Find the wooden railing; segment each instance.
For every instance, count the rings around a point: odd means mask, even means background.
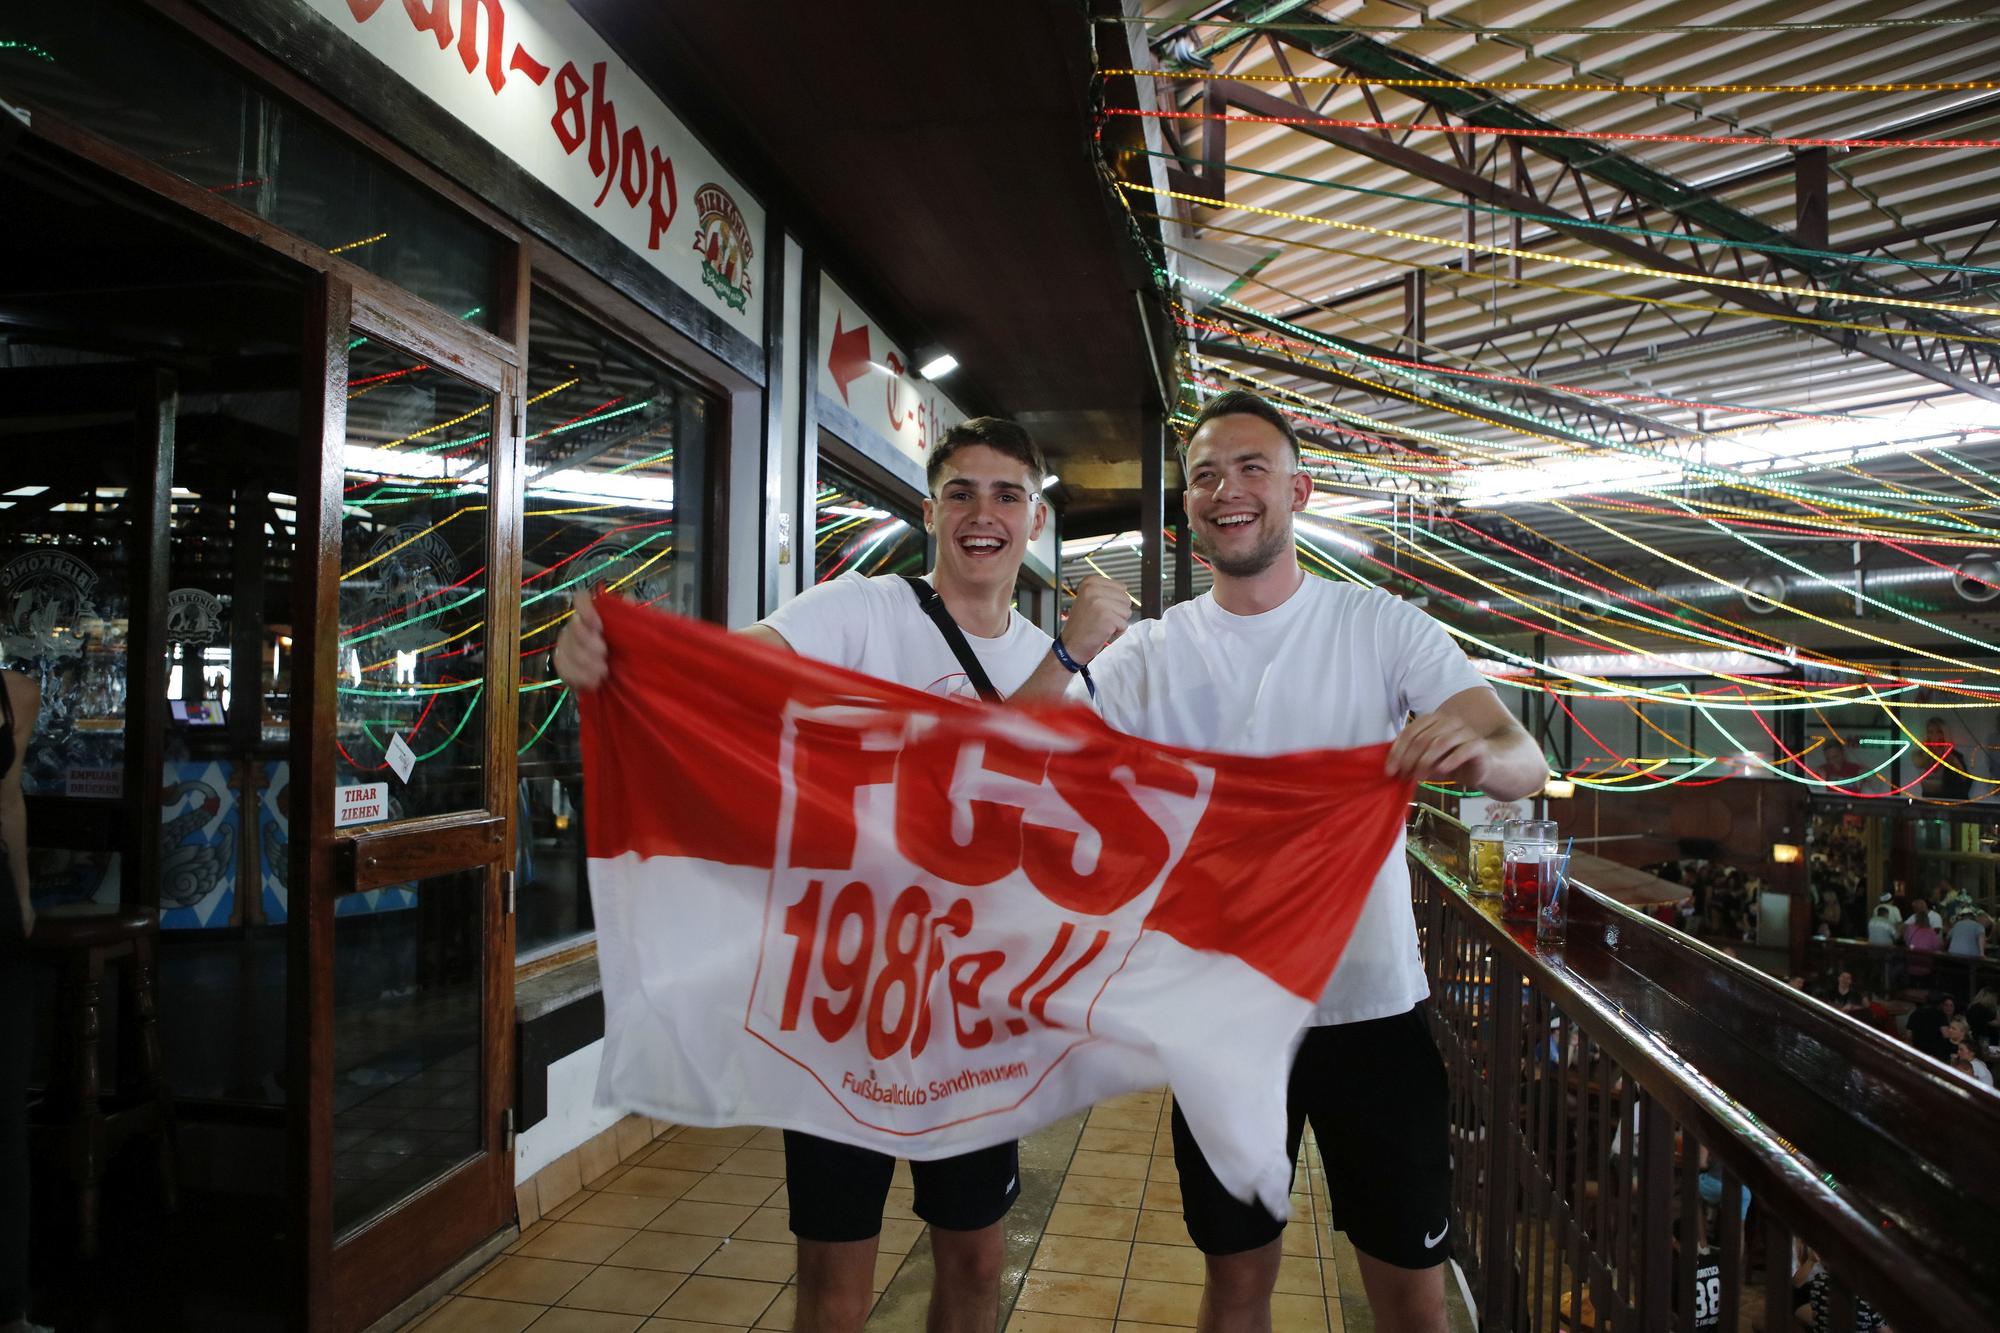
[[[2000,960],[1938,952],[1920,952],[1901,947],[1873,945],[1861,939],[1811,939],[1806,942],[1805,964],[1809,980],[1818,983],[1832,980],[1842,968],[1852,972],[1857,988],[1883,995],[1921,989],[1952,995],[1962,1010],[1979,990],[1990,988],[2000,991]]]
[[[1501,922],[1495,902],[1465,893],[1466,830],[1448,815],[1419,805],[1409,835],[1412,881],[1432,993],[1433,1025],[1451,1077],[1456,1251],[1486,1331],[1793,1329],[1794,1238],[1820,1257],[1828,1328],[1852,1330],[1859,1300],[1885,1315],[1896,1331],[2000,1329],[2000,1095],[1695,940],[1579,887],[1565,944],[1537,947],[1531,927]]]

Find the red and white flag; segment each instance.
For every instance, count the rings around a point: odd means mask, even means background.
[[[1111,1095],[1168,1083],[1223,1185],[1285,1216],[1292,1172],[1285,1150],[1287,1068],[1299,1033],[1351,934],[1376,870],[1395,845],[1410,787],[1383,774],[1386,746],[1258,758],[1187,751],[1124,737],[1081,708],[1012,709],[944,699],[814,662],[704,624],[599,598],[614,671],[608,684],[582,696],[586,831],[607,1019],[599,1101],[687,1124],[782,1126],[908,1158],[941,1158],[1016,1138]]]

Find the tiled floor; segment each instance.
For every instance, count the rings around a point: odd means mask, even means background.
[[[794,1248],[786,1223],[781,1137],[771,1129],[671,1129],[625,1164],[602,1175],[526,1230],[515,1245],[417,1323],[424,1333],[634,1333],[696,1333],[792,1328]],[[1193,1326],[1203,1266],[1182,1225],[1163,1092],[1119,1097],[1040,1132],[1022,1144],[1022,1197],[1008,1218],[1008,1257],[1001,1298],[1007,1333],[1134,1333]],[[1278,1333],[1334,1333],[1367,1327],[1351,1255],[1325,1225],[1326,1199],[1317,1153],[1307,1144],[1273,1308]],[[922,1223],[913,1217],[907,1165],[899,1165],[889,1201],[875,1277],[878,1300],[868,1328],[891,1333],[922,1329],[930,1285],[930,1257]]]

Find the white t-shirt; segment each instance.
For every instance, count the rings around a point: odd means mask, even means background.
[[[802,593],[759,623],[779,633],[795,651],[804,656],[933,694],[974,698],[978,696],[935,622],[924,611],[904,579],[897,575],[866,576],[852,571]],[[1004,696],[1019,687],[1049,652],[1050,637],[1013,610],[1006,632],[994,639],[966,633],[965,638],[995,687]]]
[[[1877,915],[1870,918],[1868,924],[1868,937],[1870,945],[1879,946],[1894,946],[1900,939],[1899,924],[1889,915]]]
[[[1420,610],[1382,591],[1308,576],[1285,604],[1256,616],[1237,616],[1218,606],[1211,593],[1171,608],[1158,620],[1137,622],[1090,664],[1098,689],[1096,707],[1107,723],[1128,734],[1178,746],[1253,755],[1372,745],[1393,740],[1413,713],[1428,713],[1465,689],[1490,688],[1440,627]],[[1402,833],[1375,876],[1351,940],[1312,1017],[1316,1025],[1354,1022],[1404,1013],[1429,996],[1418,947]],[[1080,677],[1068,686],[1071,699],[1090,700]]]

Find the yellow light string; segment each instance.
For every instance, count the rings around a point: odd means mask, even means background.
[[[437,423],[422,430],[378,446],[383,449],[392,449],[411,440],[418,439],[462,423],[490,411],[493,404],[489,401],[455,418]]]
[[[1515,465],[1527,458],[1549,457],[1547,452],[1512,453],[1503,445],[1477,445],[1472,441],[1404,427],[1334,408],[1339,415],[1353,417],[1387,433],[1412,435],[1481,456],[1489,463]],[[1823,517],[1814,521],[1798,515],[1775,515],[1767,511],[1728,507],[1716,502],[1701,503],[1761,521],[1777,517],[1813,531],[1834,532],[1849,536],[1875,531],[1856,525],[1851,529],[1843,529]],[[1221,370],[1232,379],[1259,387],[1271,396],[1284,398],[1325,412],[1329,407],[1302,391],[1281,385],[1231,365]],[[1989,536],[2000,538],[2000,530],[1987,529],[1955,515],[1948,515],[1956,521],[1951,525],[1955,538],[1937,538],[1933,544],[1962,544],[1962,537]],[[1796,498],[1781,491],[1757,485],[1752,479],[1735,474],[1728,480],[1717,483],[1729,488],[1797,504]],[[1599,451],[1575,442],[1565,441],[1522,429],[1519,433],[1558,445],[1557,453],[1571,457],[1588,457]],[[1880,514],[1888,512],[1861,506],[1837,496],[1814,496],[1816,502],[1831,509]],[[1674,456],[1633,450],[1634,456],[1649,457],[1665,465],[1677,465],[1683,461]],[[1585,506],[1623,511],[1623,507],[1613,503],[1585,500],[1578,502]],[[1331,483],[1393,495],[1383,487],[1336,481]],[[1892,537],[1902,536],[1903,529],[1884,530]],[[1656,495],[1658,491],[1638,487],[1638,493]]]
[[[1358,250],[1281,237],[1211,222],[1202,224],[1201,229],[1294,248],[1312,250],[1436,274],[1447,280],[1454,296],[1485,309],[1475,298],[1463,295],[1457,288],[1527,287],[1575,295],[1639,303],[1696,313],[1752,318],[1809,326],[1878,333],[1884,332],[1879,325],[1792,314],[1769,313],[1730,306],[1718,306],[1629,293],[1621,293],[1521,277],[1486,276],[1472,277],[1456,268],[1404,259],[1390,259]],[[1919,332],[1911,336],[1949,336],[1955,342],[2000,346],[2000,336],[1927,334]],[[1133,217],[1171,222],[1179,220],[1156,211],[1127,208]],[[1563,263],[1539,252],[1536,257]],[[1455,248],[1466,248],[1461,240]]]
[[[1524,608],[1538,611],[1552,624],[1575,630],[1625,653],[1641,659],[1656,657],[1657,654],[1606,633],[1581,624],[1524,596],[1460,567],[1448,559],[1425,551],[1404,534],[1388,525],[1356,520],[1361,525],[1388,531],[1393,539],[1415,557],[1436,568],[1444,569]],[[1809,698],[1820,697],[1816,692],[1792,687],[1775,687],[1758,677],[1749,677],[1722,671],[1714,671],[1707,674],[1736,685],[1768,691],[1776,690],[1775,698]],[[1666,638],[1671,631],[1655,630]]]
[[[468,514],[486,512],[487,506],[477,505],[464,507],[399,543],[372,557],[363,563],[341,573],[340,578],[343,582],[361,573],[445,526],[449,523]]]
[[[1695,501],[1701,507],[1753,520],[1781,522],[1813,531],[1883,540],[1893,538],[1944,545],[1963,545],[1962,537],[1925,536],[1896,529],[1868,529],[1857,524],[1849,528],[1819,515],[1778,514],[1715,502]],[[1486,425],[1496,425],[1558,446],[1559,452],[1572,456],[1586,456],[1604,451],[1584,443],[1544,434],[1510,422],[1496,422],[1465,408],[1409,392],[1369,379],[1353,370],[1342,368],[1341,373],[1355,378],[1370,389]],[[1284,341],[1239,328],[1235,334],[1242,340],[1263,346],[1297,365],[1314,368],[1324,364],[1320,358],[1299,352]],[[1644,453],[1634,450],[1634,456],[1649,457],[1671,467],[1681,461],[1676,455],[1657,451]],[[1783,494],[1759,488],[1746,478],[1723,483],[1733,488],[1769,495]],[[1913,511],[1922,516],[1959,517],[1963,514],[1923,507]],[[1890,485],[1848,464],[1840,470],[1879,484]],[[2000,531],[1967,525],[1967,533],[2000,538]],[[1227,373],[1249,382],[1267,383],[1232,367]],[[1362,455],[1373,465],[1395,466],[1374,456]],[[1833,508],[1842,504],[1836,496],[1825,500]],[[1730,432],[1701,433],[1706,440]],[[1652,488],[1642,488],[1638,493],[1653,494]],[[1435,470],[1416,474],[1436,477]],[[1300,397],[1319,406],[1317,402],[1301,393]],[[1907,495],[1909,488],[1895,487]],[[1185,311],[1178,301],[1173,308]]]
[[[2000,671],[1881,637],[1852,626],[1845,626],[1775,598],[1763,597],[1765,601],[1804,619],[1903,652],[1941,662],[1981,675],[2000,675]],[[1558,501],[1552,502],[1552,506],[1656,557],[1718,585],[1741,594],[1749,591],[1737,584],[1648,545]]]
[[[366,246],[380,241],[386,238],[391,232],[385,231],[361,239],[330,248],[327,254],[339,254]]]
[[[1770,684],[1757,677],[1743,677],[1717,672],[1711,674],[1737,685],[1757,690],[1756,694],[1744,693],[1743,698],[1746,703],[1775,703],[1786,700],[1815,698],[1831,704],[1862,701],[1855,693],[1864,690],[1883,707],[1967,708],[1988,706],[1994,699],[1992,692],[1954,687],[1942,682],[1931,682],[1932,687],[1974,697],[1982,702],[1950,704],[1940,702],[1914,703],[1881,699],[1866,682],[1830,686],[1812,689]],[[1472,582],[1478,583],[1526,608],[1530,601],[1484,581],[1449,564],[1430,557],[1419,548],[1410,547],[1413,553],[1435,567],[1447,568]],[[1908,678],[1893,676],[1867,666],[1828,658],[1828,663],[1883,680],[1897,681]],[[1570,626],[1641,656],[1653,656],[1644,650],[1635,648],[1552,615],[1551,619]],[[1688,701],[1686,695],[1663,695],[1646,690],[1641,697],[1685,707]],[[1607,678],[1582,676],[1565,672],[1574,679],[1588,681],[1604,689],[1619,689]],[[1380,523],[1344,516],[1343,520],[1364,526],[1383,527]],[[1317,557],[1318,553],[1309,545],[1300,548],[1309,555]],[[1888,644],[1909,652],[1923,652],[1903,645]],[[1599,694],[1579,692],[1586,697],[1603,697]],[[1957,665],[1955,659],[1938,658]],[[1322,557],[1318,563],[1328,565]]]
[[[1550,262],[1602,271],[1637,275],[1699,286],[1722,286],[1817,301],[1838,300],[1983,317],[2000,316],[2000,309],[1920,300],[1898,296],[1804,288],[1710,274],[1695,275],[1579,257],[1559,257],[1548,253],[1473,241],[1463,237],[1452,239],[1397,229],[1381,228],[1294,212],[1220,200],[1202,195],[1119,181],[1116,187],[1122,191],[1137,191],[1207,206],[1427,244],[1453,250],[1469,250],[1539,262]]]
[[[1330,85],[1479,90],[1536,91],[1580,93],[1689,94],[1794,94],[2000,91],[2000,82],[1970,81],[1897,83],[1751,84],[1639,84],[1395,78],[1348,75],[1303,76],[1232,73],[1225,78],[1233,82],[1326,86]],[[1206,70],[1110,69],[1102,71],[1106,76],[1142,76],[1187,80],[1207,80],[1219,77]]]
[[[1306,352],[1295,342],[1245,329],[1233,324],[1226,326],[1235,336],[1273,349],[1297,362],[1310,363],[1320,361],[1324,352],[1340,357],[1340,349],[1331,347],[1315,347]],[[1290,304],[1327,309],[1308,298],[1283,288],[1263,277],[1253,274],[1245,276],[1244,283],[1263,289],[1283,298]],[[1910,494],[1910,490],[1888,479],[1874,477],[1852,463],[1841,465],[1835,470],[1867,481],[1904,495]],[[1708,440],[1765,429],[1762,424],[1745,423],[1711,430],[1702,430],[1694,433],[1699,439]],[[1178,300],[1174,300],[1171,307],[1188,321],[1200,324],[1213,324],[1214,320],[1203,320]],[[1483,422],[1486,418],[1471,416],[1469,412],[1428,399],[1411,399]],[[1943,469],[1928,459],[1924,459],[1929,466],[1956,480],[1972,485],[1969,481]],[[1167,243],[1164,247],[1177,253],[1199,258],[1193,252]],[[1918,513],[1929,514],[1940,512],[1929,508],[1919,508]],[[1447,376],[1449,371],[1439,368],[1430,373]],[[1994,499],[2000,500],[2000,495],[1984,492]],[[1375,327],[1365,321],[1356,321],[1366,327]]]
[[[2000,788],[2000,780],[1982,778],[1952,764],[1942,754],[1934,752],[1906,726],[1894,712],[1888,712],[1889,719],[1919,751],[1938,765],[1953,773],[1988,786]]]
[[[1085,561],[1097,574],[1108,578],[1112,577],[1092,557],[1086,556]],[[1125,589],[1126,594],[1133,607],[1141,606],[1140,600],[1130,593],[1129,589]]]

